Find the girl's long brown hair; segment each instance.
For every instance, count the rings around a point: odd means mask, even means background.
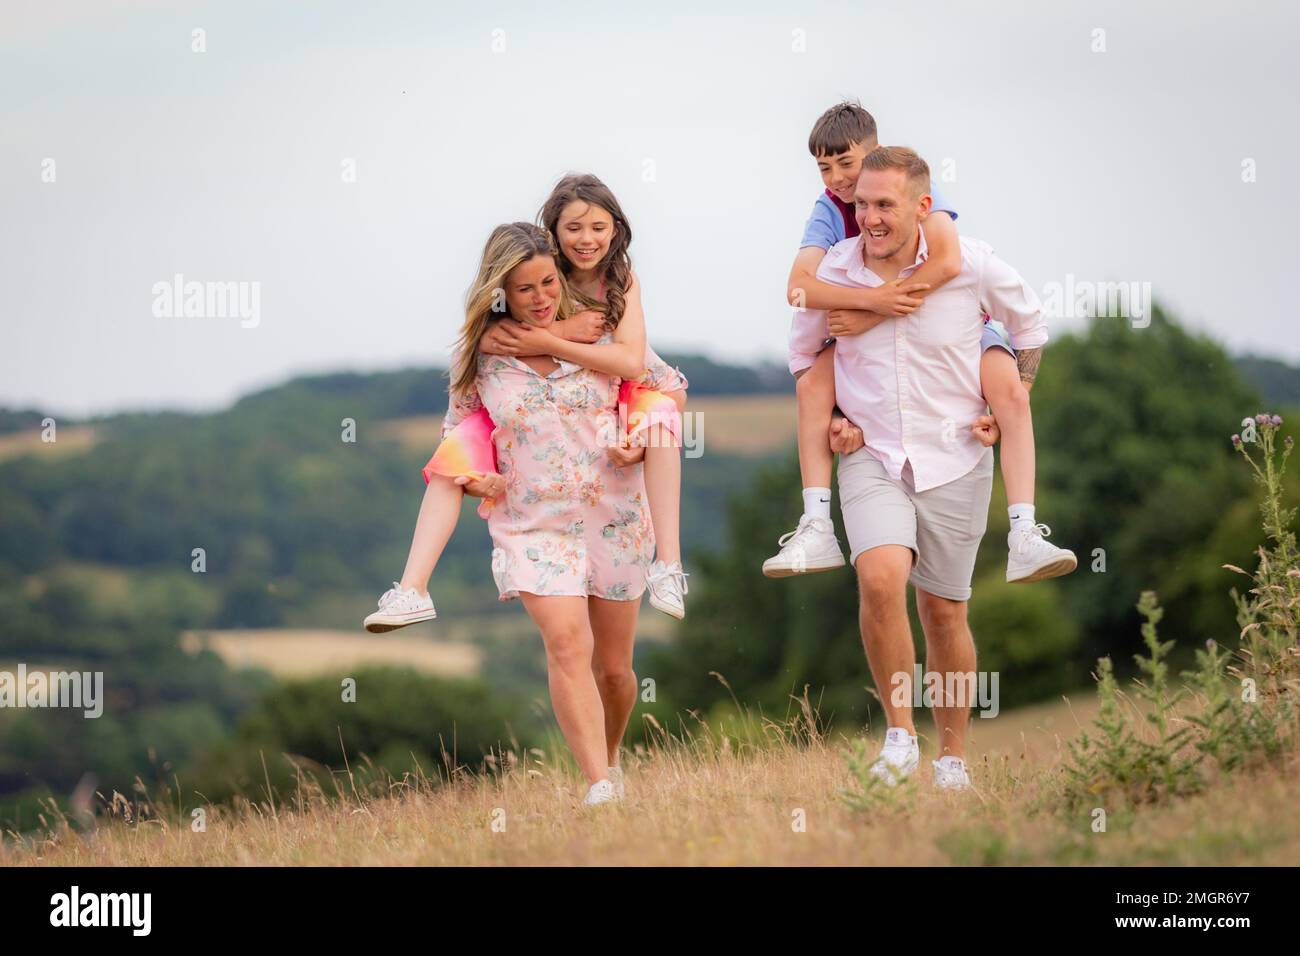
[[[593,174],[569,174],[558,182],[539,213],[538,221],[549,233],[558,250],[560,246],[558,224],[561,213],[569,203],[579,201],[600,207],[610,214],[613,221],[613,237],[606,255],[601,262],[605,287],[605,303],[595,303],[583,298],[582,304],[605,312],[610,328],[616,327],[624,314],[626,293],[632,282],[632,267],[628,250],[632,237],[630,225],[612,191]],[[572,270],[572,263],[562,253],[557,256],[561,271],[567,277]],[[577,290],[573,290],[575,298],[579,297]]]
[[[561,257],[549,232],[531,223],[517,222],[498,226],[492,232],[485,246],[477,276],[466,295],[466,316],[454,348],[451,391],[463,397],[473,389],[477,375],[480,342],[493,322],[509,315],[505,297],[505,283],[510,272],[519,265],[537,256],[547,256],[559,261]],[[566,284],[561,271],[561,294],[556,305],[556,319],[566,319],[572,311]]]

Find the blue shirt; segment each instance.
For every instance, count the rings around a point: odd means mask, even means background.
[[[813,211],[806,224],[801,247],[817,247],[827,250],[832,246],[847,238],[844,217],[839,207],[831,195],[824,190],[816,202]],[[954,221],[958,215],[955,210],[931,184],[932,210],[947,212]]]

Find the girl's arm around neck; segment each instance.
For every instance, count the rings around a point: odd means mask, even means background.
[[[552,346],[554,356],[590,369],[631,381],[639,380],[645,372],[646,339],[639,281],[634,274],[631,285],[626,294],[624,314],[613,334],[613,342],[606,344],[586,344],[568,341],[557,336]]]

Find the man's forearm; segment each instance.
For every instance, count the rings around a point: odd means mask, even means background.
[[[1038,373],[1042,352],[1041,346],[1033,348],[1021,349],[1016,351],[1016,360],[1020,379],[1027,389],[1031,389]]]

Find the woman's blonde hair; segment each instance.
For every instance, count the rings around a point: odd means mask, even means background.
[[[465,321],[455,345],[451,376],[453,392],[463,396],[473,388],[477,375],[480,342],[492,323],[509,315],[505,294],[505,283],[508,275],[516,267],[537,256],[547,256],[559,260],[559,254],[550,233],[543,228],[527,222],[515,222],[495,227],[485,246],[477,276],[467,293]],[[572,306],[562,272],[556,269],[561,288],[555,319],[562,320],[572,315]]]

